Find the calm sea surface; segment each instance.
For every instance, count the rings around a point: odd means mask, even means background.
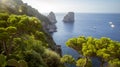
[[[79,54],[75,51],[72,49],[68,47],[66,47],[65,43],[69,38],[76,37],[83,35],[87,37],[88,36],[96,37],[97,38],[104,37],[108,37],[114,40],[120,41],[120,14],[96,14],[80,13],[76,13],[75,16],[75,22],[73,23],[66,23],[62,22],[64,16],[65,16],[64,12],[63,14],[56,14],[57,24],[56,22],[57,28],[57,32],[56,32],[52,35],[54,40],[57,43],[55,44],[61,45],[62,49],[62,53],[63,55],[65,54],[69,54],[76,58],[80,57],[79,56]],[[99,67],[99,61],[97,61],[94,57],[93,61],[94,67]],[[69,67],[73,67],[75,66],[71,66]]]

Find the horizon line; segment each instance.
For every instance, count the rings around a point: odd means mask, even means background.
[[[57,13],[66,13],[70,12],[79,13],[83,13],[96,14],[120,14],[120,12],[76,12],[72,11],[64,12],[57,12],[52,11],[48,12],[38,12],[41,13],[46,13],[44,14],[52,12]]]

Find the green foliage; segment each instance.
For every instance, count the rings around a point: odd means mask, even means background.
[[[49,67],[59,67],[61,64],[60,60],[60,56],[55,52],[51,50],[47,49],[46,48],[44,55],[43,54],[44,61],[48,66]]]
[[[44,63],[42,58],[41,55],[33,50],[28,50],[30,51],[26,51],[24,57],[24,58],[28,63],[28,67],[47,67],[45,63]]]
[[[32,49],[38,53],[43,54],[45,48],[42,46],[42,41],[38,40],[37,39],[36,41],[34,36],[24,36],[22,36],[27,38],[23,41],[23,42],[25,49],[23,50],[31,50]],[[23,48],[23,46],[20,47]]]
[[[66,43],[67,46],[72,48],[78,51],[79,52],[82,52],[78,50],[81,50],[82,48],[83,43],[87,42],[86,41],[85,37],[82,36],[78,38],[73,38],[69,39]]]
[[[5,28],[0,28],[0,33],[2,33],[6,31]]]
[[[120,60],[118,59],[114,59],[109,61],[109,65],[107,66],[112,67],[120,67]]]
[[[8,26],[10,27],[5,28],[1,27],[0,30],[0,40],[5,40],[9,39],[10,36],[16,33],[17,30],[16,27]]]
[[[7,20],[9,16],[7,13],[0,13],[0,20]]]
[[[40,40],[43,41],[45,40],[45,36],[43,32],[36,31],[35,33],[35,37]]]
[[[4,41],[8,39],[9,38],[9,34],[7,32],[4,32],[0,33],[0,41]]]
[[[27,62],[23,60],[19,60],[21,61],[18,61],[19,65],[19,67],[28,67]]]
[[[94,45],[89,43],[88,45],[88,42],[82,46],[82,52],[84,56],[92,56],[96,53],[96,49]]]
[[[50,35],[46,34],[43,30],[41,25],[41,21],[34,17],[29,17],[25,15],[10,15],[6,14],[2,13],[4,14],[0,14],[0,54],[0,67],[5,67],[7,62],[8,67],[9,66],[22,67],[57,67],[61,66],[60,57],[59,55],[52,51],[50,45],[53,47],[54,43],[52,41],[52,37],[51,39]],[[51,50],[46,50],[49,48]],[[3,54],[5,55],[2,55]]]
[[[86,59],[85,58],[81,58],[83,59],[79,59],[76,63],[76,66],[80,66],[81,67],[85,65],[86,61]]]
[[[101,39],[92,38],[94,37],[89,37],[85,38],[84,36],[81,36],[77,38],[72,38],[67,41],[66,44],[67,46],[74,49],[84,57],[88,58],[95,57],[99,58],[100,60],[98,61],[101,61],[101,66],[103,67],[103,66],[105,62],[109,62],[109,64],[113,65],[113,67],[114,67],[114,65],[114,64],[119,65],[120,56],[119,58],[120,54],[120,42],[114,41],[109,38],[103,37],[99,38]],[[77,61],[77,66],[78,66],[84,63],[84,62],[81,62],[85,59],[79,59],[81,60]],[[115,63],[112,62],[115,60]],[[117,61],[114,59],[118,59]],[[87,61],[85,62],[87,63],[89,62]],[[87,65],[88,64],[84,65],[87,66]]]
[[[21,19],[21,17],[19,16],[14,15],[10,15],[8,19],[7,18],[7,23],[8,21],[9,25],[14,26],[18,25],[17,24]]]
[[[6,56],[5,56],[1,54],[0,55],[0,67],[5,67],[6,65]]]
[[[97,52],[97,56],[102,57],[102,58],[106,59],[110,58],[110,54],[108,53],[107,49],[103,48],[104,49],[99,49]]]
[[[12,59],[11,59],[7,61],[7,65],[9,66],[13,66],[18,67],[19,65],[17,61],[18,60]]]
[[[18,54],[16,56],[19,58],[21,58],[28,62],[29,65],[27,66],[32,67],[40,67],[41,66],[46,67],[47,66],[43,60],[43,58],[42,58],[44,51],[45,53],[44,49],[46,49],[42,46],[42,42],[38,40],[35,40],[34,36],[31,36],[25,35],[20,38],[16,38],[15,37],[14,42],[16,46],[14,47],[19,46],[14,50],[18,50],[13,52]]]
[[[8,26],[8,23],[4,20],[0,20],[0,27],[4,27],[4,28]]]
[[[95,45],[97,49],[101,49],[106,47],[113,41],[108,38],[103,37],[95,41]]]
[[[8,32],[10,34],[15,34],[17,30],[17,28],[15,27],[10,26],[6,28],[6,32]]]
[[[76,66],[78,67],[92,67],[92,63],[89,58],[88,61],[86,58],[82,58],[78,60],[77,59]],[[87,62],[86,63],[86,61],[87,61]],[[85,65],[86,65],[87,66],[85,66]]]
[[[7,61],[7,65],[9,66],[18,67],[28,67],[27,64],[27,62],[23,60],[20,60],[18,61],[14,59],[11,59]]]
[[[64,63],[75,64],[75,59],[70,55],[65,55],[61,58],[61,62]]]

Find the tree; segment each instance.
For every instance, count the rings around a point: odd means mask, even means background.
[[[52,42],[52,38],[46,33],[43,30],[41,25],[41,21],[34,17],[29,17],[25,15],[15,15],[1,14],[0,12],[0,58],[1,62],[0,63],[0,67],[10,66],[23,67],[55,67],[59,67],[61,66],[60,57],[57,53],[53,51],[51,47],[49,47],[49,45],[53,47],[54,47],[54,43]]]
[[[9,34],[7,33],[5,28],[0,28],[0,32],[1,30],[0,35],[0,40],[2,48],[3,49],[5,54],[8,55],[7,42],[9,38]]]
[[[53,51],[48,49],[45,49],[45,51],[43,57],[44,61],[48,66],[49,67],[61,67],[62,65],[60,61],[60,55]]]
[[[7,13],[0,13],[0,20],[5,20],[5,21],[9,18],[9,14]]]
[[[85,58],[80,58],[82,59],[78,59],[76,63],[76,66],[79,67],[92,67],[92,63],[90,59],[89,60]],[[87,61],[87,62],[86,63],[86,61]]]
[[[109,63],[108,67],[120,67],[120,60],[118,59],[115,59],[111,60],[107,63]]]
[[[68,47],[75,49],[78,53],[82,55],[82,58],[77,60],[76,64],[78,67],[80,66],[87,67],[87,65],[92,57],[96,57],[100,60],[98,61],[101,61],[101,67],[104,67],[104,64],[109,62],[109,66],[110,64],[114,65],[114,64],[118,67],[120,67],[116,65],[119,65],[120,55],[120,42],[111,40],[110,38],[102,37],[99,39],[91,37],[87,37],[87,38],[83,36],[81,36],[77,38],[72,38],[67,41],[66,44]],[[116,61],[118,63],[112,63],[112,61]],[[85,63],[84,65],[82,61],[86,62]],[[114,60],[117,59],[119,60]]]
[[[72,56],[68,55],[65,55],[61,58],[61,62],[64,63],[75,64],[75,60]]]

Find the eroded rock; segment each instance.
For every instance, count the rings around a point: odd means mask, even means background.
[[[68,12],[68,14],[64,16],[63,21],[64,22],[74,22],[74,12]]]

